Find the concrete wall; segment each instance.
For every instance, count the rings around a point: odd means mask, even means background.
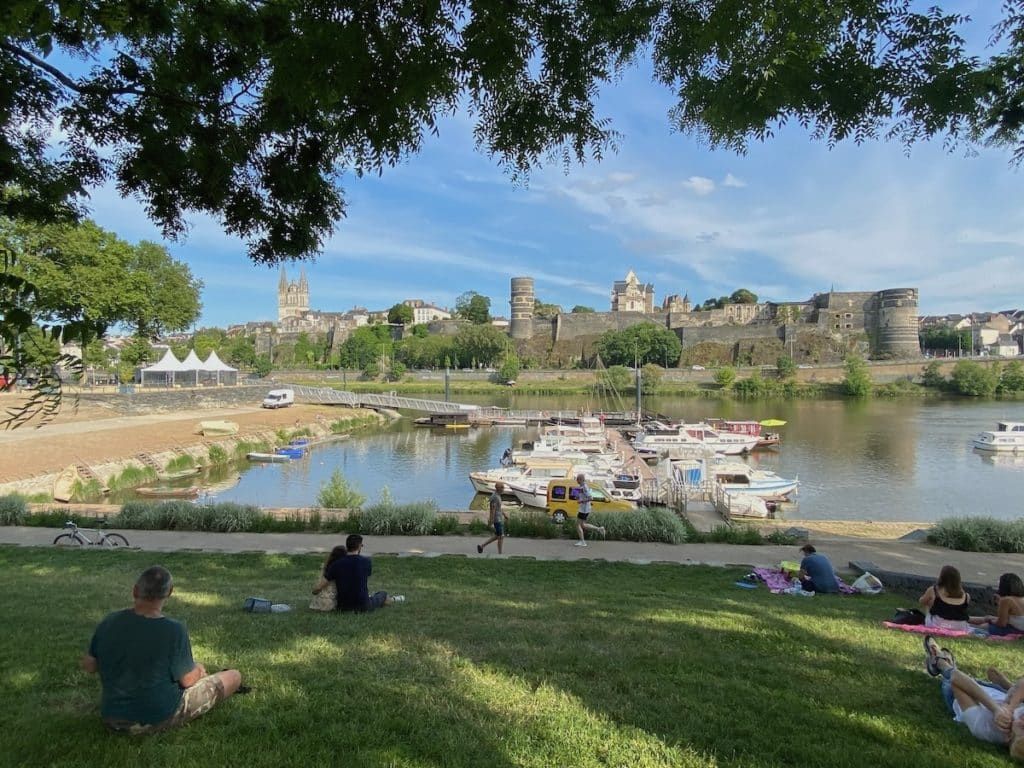
[[[95,404],[121,414],[129,414],[140,411],[152,412],[218,408],[237,406],[259,406],[266,394],[275,385],[269,382],[265,384],[230,387],[186,389],[136,389],[133,394],[83,392],[79,394],[80,401]]]
[[[634,312],[596,312],[594,313],[561,313],[555,319],[555,341],[565,341],[584,336],[597,336],[609,330],[620,331],[638,324],[649,323],[667,327],[668,313],[655,313],[649,314]]]

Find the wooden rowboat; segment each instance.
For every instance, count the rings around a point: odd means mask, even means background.
[[[158,498],[192,498],[198,496],[201,489],[197,486],[181,487],[177,488],[173,487],[164,487],[155,486],[151,487],[140,487],[135,489],[135,493],[142,496]]]
[[[291,460],[290,456],[274,453],[252,452],[247,454],[247,459],[254,462],[266,462],[283,463]]]

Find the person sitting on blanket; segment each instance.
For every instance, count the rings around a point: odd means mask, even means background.
[[[1024,677],[1013,684],[998,670],[989,668],[987,680],[976,680],[958,670],[952,653],[947,649],[940,649],[934,637],[927,635],[924,640],[926,655],[926,670],[934,677],[941,677],[942,695],[956,722],[964,723],[975,738],[987,742],[1008,746],[1011,757],[1024,762]]]
[[[946,565],[941,568],[937,582],[928,588],[919,599],[919,603],[926,610],[925,626],[960,632],[969,632],[968,611],[970,596],[963,588],[959,571],[954,566]]]
[[[1016,573],[1006,573],[1000,576],[996,592],[997,596],[997,614],[970,618],[970,624],[985,627],[990,635],[1011,635],[1024,634],[1024,582]]]
[[[800,551],[804,556],[800,564],[799,577],[802,589],[809,592],[828,594],[839,593],[839,588],[835,572],[831,563],[827,557],[818,553],[813,545],[805,544]]]

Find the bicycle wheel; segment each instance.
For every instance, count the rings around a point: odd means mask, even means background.
[[[130,546],[127,540],[123,535],[115,533],[109,533],[111,534],[106,534],[102,542],[104,546],[115,547],[126,547]]]
[[[55,537],[53,544],[59,546],[82,546],[83,542],[79,537],[70,533],[65,533]]]

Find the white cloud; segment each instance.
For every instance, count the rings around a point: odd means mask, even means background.
[[[709,194],[715,190],[715,182],[710,178],[699,176],[692,176],[680,184],[684,187],[699,195],[704,196]]]
[[[738,178],[731,173],[727,173],[722,183],[722,187],[741,188],[748,186],[746,182]]]

